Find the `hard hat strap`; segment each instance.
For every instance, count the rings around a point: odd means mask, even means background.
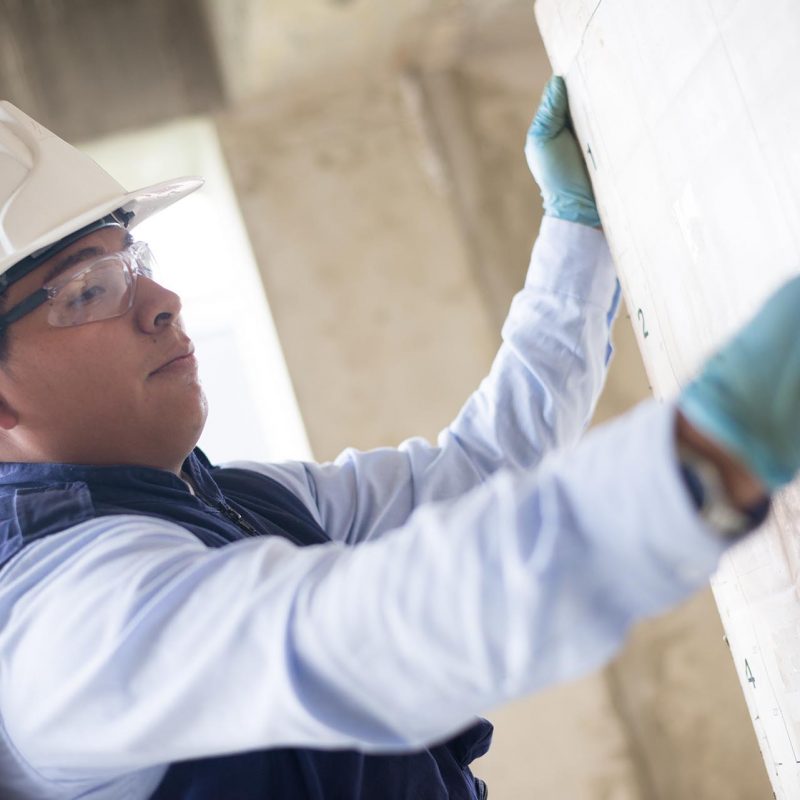
[[[132,215],[120,209],[64,237],[56,242],[29,255],[9,268],[4,274],[0,275],[0,295],[11,285],[24,277],[43,263],[67,247],[85,236],[103,228],[113,226],[126,227]]]

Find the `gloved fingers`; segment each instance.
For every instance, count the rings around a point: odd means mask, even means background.
[[[548,140],[554,137],[568,125],[569,109],[565,82],[561,76],[554,75],[549,80],[544,90],[540,104],[529,129],[529,136],[539,140]]]
[[[705,365],[701,372],[681,393],[678,404],[688,420],[701,431],[736,456],[772,491],[789,482],[800,470],[800,276],[796,276],[771,295],[758,311]]]
[[[541,191],[545,214],[557,218],[596,227],[600,224],[593,192],[580,147],[571,127],[566,86],[562,76],[553,76],[546,85],[539,108],[529,129],[525,145],[525,153],[531,172]]]

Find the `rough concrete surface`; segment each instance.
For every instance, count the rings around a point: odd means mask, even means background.
[[[399,88],[389,75],[357,87],[295,103],[289,119],[274,115],[274,109],[227,114],[218,124],[248,228],[263,269],[264,280],[313,449],[319,458],[330,458],[347,444],[361,448],[397,443],[413,432],[430,434],[451,417],[491,363],[493,340],[479,294],[463,274],[464,250],[450,206],[431,186],[414,151],[415,137],[405,119]]]

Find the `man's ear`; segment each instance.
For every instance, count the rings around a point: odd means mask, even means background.
[[[0,395],[0,429],[9,430],[13,429],[18,423],[18,414],[10,405],[2,395]]]

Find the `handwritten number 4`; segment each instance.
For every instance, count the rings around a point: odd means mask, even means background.
[[[593,152],[592,152],[590,144],[587,144],[587,154],[591,159],[593,168],[597,171],[597,167]]]

